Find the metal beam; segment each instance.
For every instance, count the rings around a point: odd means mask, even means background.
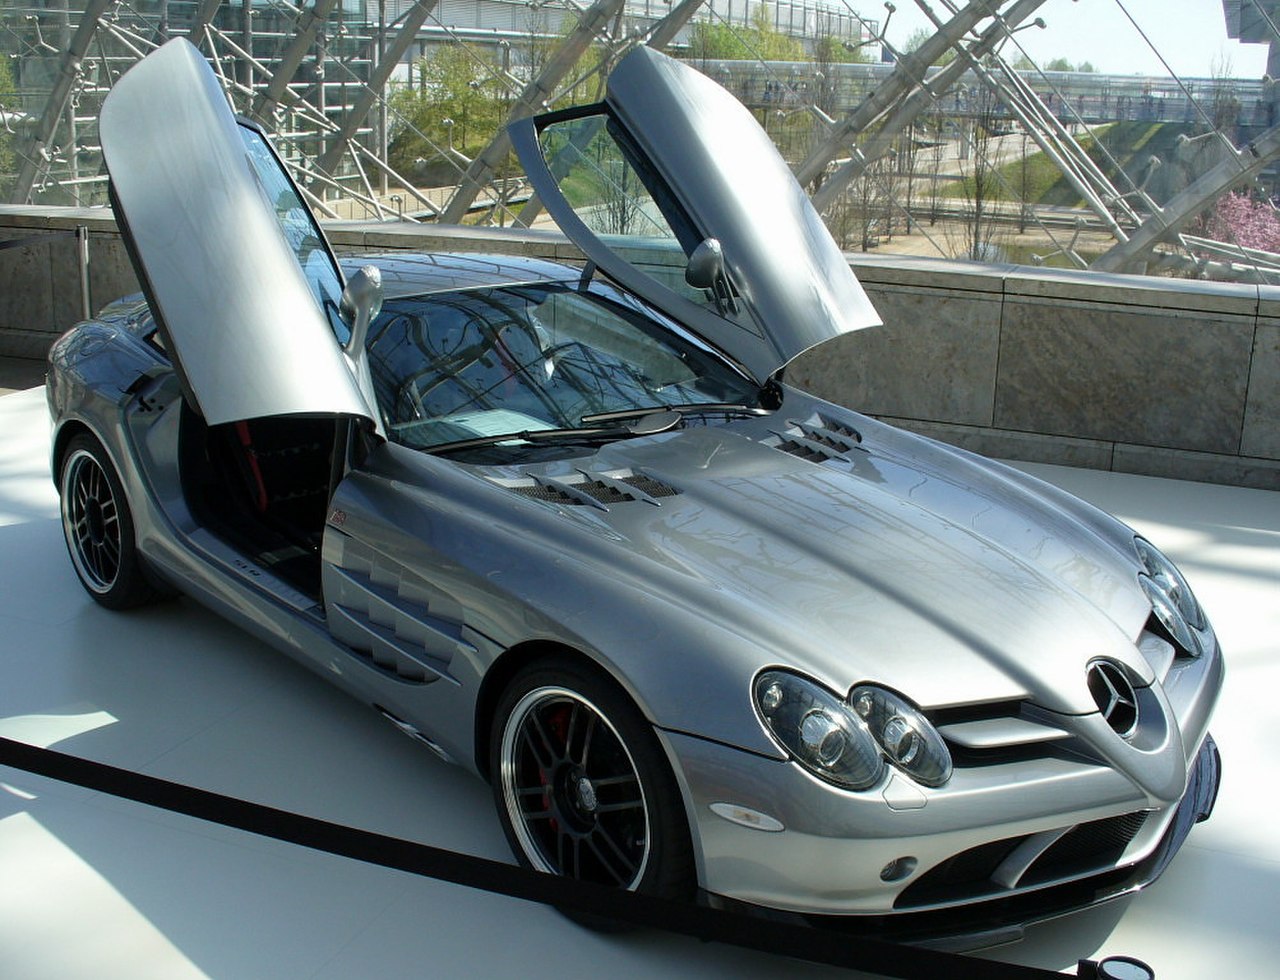
[[[826,138],[818,143],[796,170],[796,176],[801,185],[807,185],[822,173],[829,163],[844,153],[847,145],[860,133],[865,131],[909,93],[923,86],[927,69],[985,19],[996,16],[1003,0],[973,0],[944,24],[914,52],[901,56],[894,71],[852,112],[832,127]]]
[[[917,87],[902,99],[870,140],[859,147],[859,151],[826,178],[812,196],[813,205],[821,212],[828,208],[845,188],[862,174],[868,166],[887,154],[897,137],[938,99],[955,85],[969,68],[969,61],[958,57],[933,76],[926,85]],[[979,39],[969,47],[969,54],[976,61],[995,51],[999,44],[1020,24],[1041,6],[1046,0],[1019,0],[1006,14],[987,27]]]
[[[188,35],[193,44],[199,47],[206,38],[206,29],[211,23],[223,0],[201,0],[195,18]],[[209,52],[211,56],[215,53],[211,51]]]
[[[79,23],[67,49],[63,54],[58,73],[47,100],[36,131],[23,154],[23,162],[11,198],[14,204],[27,204],[42,159],[48,160],[48,147],[62,118],[75,83],[80,75],[81,63],[96,33],[99,21],[109,8],[113,7],[115,0],[88,0]]]
[[[294,37],[282,55],[272,74],[271,79],[255,103],[251,115],[260,120],[267,122],[308,51],[313,45],[316,35],[338,0],[315,0],[313,6],[300,17]]]
[[[673,10],[655,24],[647,39],[647,45],[661,52],[671,41],[707,0],[683,0]],[[521,209],[514,224],[519,227],[530,227],[543,210],[541,199],[535,191]],[[597,127],[588,126],[578,129],[569,148],[575,157],[596,135]],[[557,174],[556,161],[549,161],[552,173]]]
[[[394,69],[416,38],[418,30],[435,7],[437,0],[418,0],[404,16],[401,28],[382,55],[368,82],[345,117],[343,124],[317,165],[320,170],[333,174],[347,148],[347,143],[352,139],[367,116],[382,95],[383,89]]]
[[[526,87],[512,105],[506,123],[534,114],[553,94],[555,87],[574,66],[597,35],[623,8],[624,0],[597,0],[582,15],[574,29],[559,46],[537,76]],[[444,211],[440,221],[458,225],[484,186],[507,156],[511,147],[507,126],[503,125],[493,139],[470,165]]]
[[[1146,254],[1159,242],[1173,237],[1191,220],[1219,197],[1239,184],[1252,180],[1264,169],[1280,157],[1280,126],[1276,126],[1211,168],[1143,221],[1140,227],[1131,233],[1129,240],[1118,244],[1091,263],[1090,269],[1115,272],[1131,271],[1144,262]]]

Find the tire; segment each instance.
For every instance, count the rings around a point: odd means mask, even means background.
[[[507,840],[521,864],[535,870],[675,900],[692,900],[696,882],[693,856],[682,798],[655,733],[631,701],[611,680],[567,657],[539,660],[523,668],[511,681],[498,704],[490,734],[490,774],[496,804]],[[620,929],[619,923],[566,911],[573,920],[596,929]]]
[[[133,519],[122,485],[106,452],[94,437],[82,432],[71,439],[64,456],[59,476],[60,509],[65,539],[72,564],[81,583],[93,599],[107,608],[118,610],[144,605],[163,597],[148,579],[137,555]]]

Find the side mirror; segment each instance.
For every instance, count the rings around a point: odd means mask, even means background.
[[[371,323],[381,310],[383,301],[381,274],[376,266],[366,265],[349,278],[341,296],[339,314],[352,332],[346,346],[349,353],[355,354],[363,349]]]
[[[695,288],[715,291],[724,274],[724,258],[720,242],[714,238],[706,238],[695,248],[688,261],[685,272],[686,283]]]

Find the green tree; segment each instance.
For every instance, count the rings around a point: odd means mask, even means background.
[[[818,64],[847,63],[856,64],[868,63],[870,58],[865,49],[861,47],[848,48],[842,38],[827,35],[818,38],[814,41],[812,60]]]
[[[904,53],[916,53],[926,41],[930,39],[934,33],[924,28],[919,28],[910,34],[900,50]],[[948,48],[941,56],[934,61],[932,65],[943,66],[948,65],[956,59],[956,53],[954,48]]]
[[[471,158],[490,142],[505,116],[509,92],[502,80],[498,65],[487,56],[461,45],[442,45],[420,62],[421,82],[417,90],[403,89],[393,95],[392,106],[401,121],[399,130],[392,139],[389,150],[389,162],[394,169],[407,176],[422,177],[425,170],[440,171],[439,175],[451,183],[450,174],[456,176],[460,153]]]
[[[0,125],[0,200],[7,200],[7,193],[15,176],[16,158],[14,147],[15,139],[4,127]],[[19,107],[16,87],[13,81],[8,59],[0,54],[0,111],[16,112]]]
[[[1045,69],[1049,71],[1055,71],[1070,72],[1076,70],[1071,62],[1065,58],[1058,57],[1051,60],[1046,64]]]
[[[783,33],[774,27],[768,6],[762,3],[753,14],[751,27],[736,27],[721,23],[700,20],[694,24],[690,32],[689,57],[696,60],[735,60],[800,61],[806,60],[804,48],[799,40]]]

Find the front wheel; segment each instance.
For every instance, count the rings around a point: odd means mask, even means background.
[[[124,609],[154,601],[161,596],[148,580],[136,552],[134,525],[124,490],[108,456],[96,439],[84,432],[71,439],[62,462],[59,483],[61,519],[67,547],[74,568],[83,586],[97,602],[111,609]]]
[[[691,899],[694,888],[694,864],[683,804],[673,776],[652,728],[623,692],[610,681],[573,660],[557,658],[526,666],[510,683],[496,711],[491,742],[491,773],[496,803],[509,842],[521,863],[538,871],[673,899]],[[601,926],[605,923],[576,917],[587,925]]]

